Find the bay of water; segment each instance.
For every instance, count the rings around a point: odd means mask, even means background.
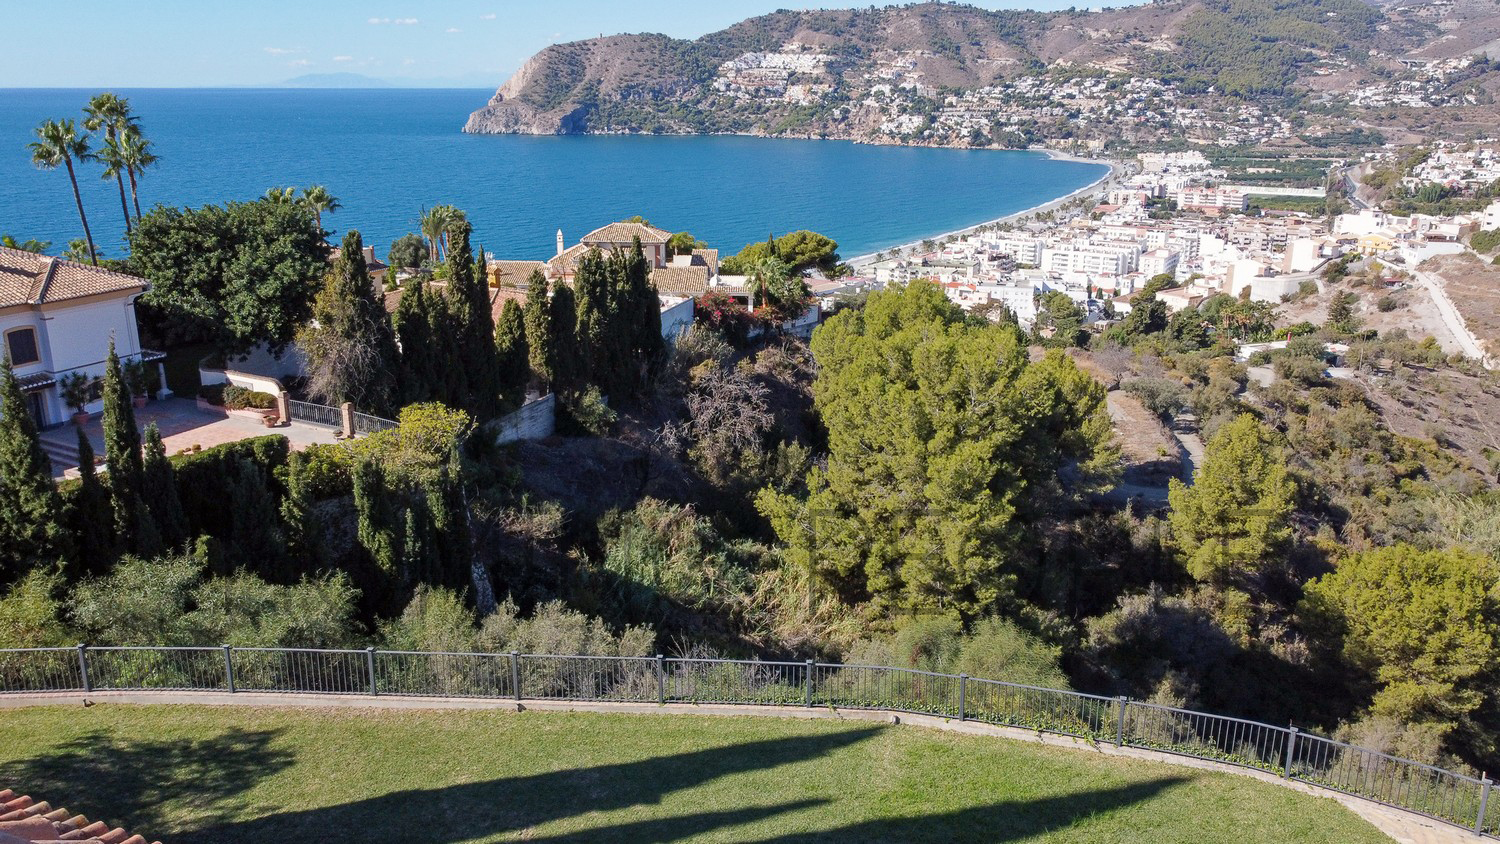
[[[325,184],[343,206],[323,223],[337,233],[357,228],[382,257],[393,239],[416,228],[421,209],[445,202],[467,210],[479,244],[496,257],[541,259],[552,255],[559,227],[570,244],[597,226],[637,214],[670,231],[687,230],[728,254],[772,234],[807,228],[833,237],[848,258],[1024,210],[1076,190],[1103,175],[1103,165],[1049,159],[1040,153],[871,146],[842,142],[723,137],[582,136],[554,137],[465,135],[459,131],[469,113],[487,102],[490,90],[406,90],[119,89],[128,98],[162,161],[139,184],[143,210],[157,204],[191,206],[257,198],[272,186]],[[82,234],[67,175],[35,170],[26,146],[38,124],[48,118],[78,118],[92,90],[0,89],[0,233],[52,241],[54,253]],[[108,257],[124,255],[124,225],[114,181],[101,181],[101,164],[82,165],[79,186],[97,243]]]

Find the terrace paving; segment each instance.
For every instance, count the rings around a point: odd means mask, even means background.
[[[301,450],[311,445],[337,442],[334,430],[295,422],[270,429],[253,419],[202,410],[193,399],[170,398],[151,402],[135,411],[137,424],[142,429],[154,421],[161,432],[169,456],[199,445],[202,449],[272,433],[286,436],[294,450]],[[58,477],[77,477],[78,458],[74,425],[66,424],[41,432],[43,445],[53,462],[53,474]],[[97,456],[102,458],[104,451],[102,417],[96,415],[83,427]]]

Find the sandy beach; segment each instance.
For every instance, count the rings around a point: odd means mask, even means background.
[[[940,241],[946,238],[969,235],[984,227],[1016,221],[1023,218],[1053,210],[1077,198],[1105,190],[1120,171],[1120,164],[1115,161],[1077,156],[1052,150],[1038,150],[1053,159],[1105,165],[1109,168],[1106,173],[1093,182],[1066,195],[1030,208],[960,229],[946,232],[884,249],[879,252],[859,256],[846,260],[857,276],[860,270],[875,263],[877,254],[916,249],[926,240]]]

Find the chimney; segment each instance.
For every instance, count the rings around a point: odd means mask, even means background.
[[[559,227],[556,234],[556,252],[559,257],[564,251],[564,236],[562,231]]]

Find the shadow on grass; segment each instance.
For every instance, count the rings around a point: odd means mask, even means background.
[[[1007,801],[950,812],[907,818],[862,821],[818,832],[789,833],[768,838],[743,838],[761,844],[792,844],[800,842],[964,842],[991,844],[1024,840],[1069,827],[1088,818],[1147,800],[1186,780],[1169,777],[1112,789],[1076,793],[1027,801]],[[534,844],[584,844],[588,842],[670,842],[827,803],[821,800],[807,800],[773,806],[628,822],[558,836],[527,838]],[[850,788],[859,788],[858,782],[850,782]]]
[[[1180,777],[1165,777],[1115,788],[1079,792],[1030,800],[1005,801],[971,808],[911,818],[877,819],[850,824],[821,832],[790,834],[755,840],[760,844],[791,844],[799,842],[968,842],[992,844],[1024,840],[1071,827],[1080,822],[1148,800],[1187,780]],[[1114,829],[1100,834],[1129,835],[1129,830]]]
[[[253,787],[263,777],[273,776],[296,761],[292,751],[271,746],[280,731],[234,729],[207,739],[123,741],[103,730],[95,730],[62,743],[44,756],[0,764],[0,784],[98,820],[149,832],[163,826],[186,805],[192,806],[199,817],[214,822],[232,817],[228,801]]]
[[[881,732],[877,726],[820,735],[770,739],[650,758],[633,762],[585,767],[432,788],[413,788],[329,807],[281,812],[247,820],[194,825],[194,829],[171,830],[172,844],[207,844],[211,842],[276,842],[280,844],[350,840],[450,844],[527,830],[538,825],[584,814],[659,804],[669,794],[743,772],[768,769],[809,760],[864,742]],[[614,832],[607,828],[559,840],[582,841],[606,836],[619,840],[670,840],[823,804],[821,800],[804,800],[783,804],[644,821],[639,829]],[[288,786],[316,798],[316,784],[295,783]],[[497,772],[503,771],[505,759],[497,759]],[[153,831],[165,839],[169,830]],[[759,795],[745,795],[747,804]]]

